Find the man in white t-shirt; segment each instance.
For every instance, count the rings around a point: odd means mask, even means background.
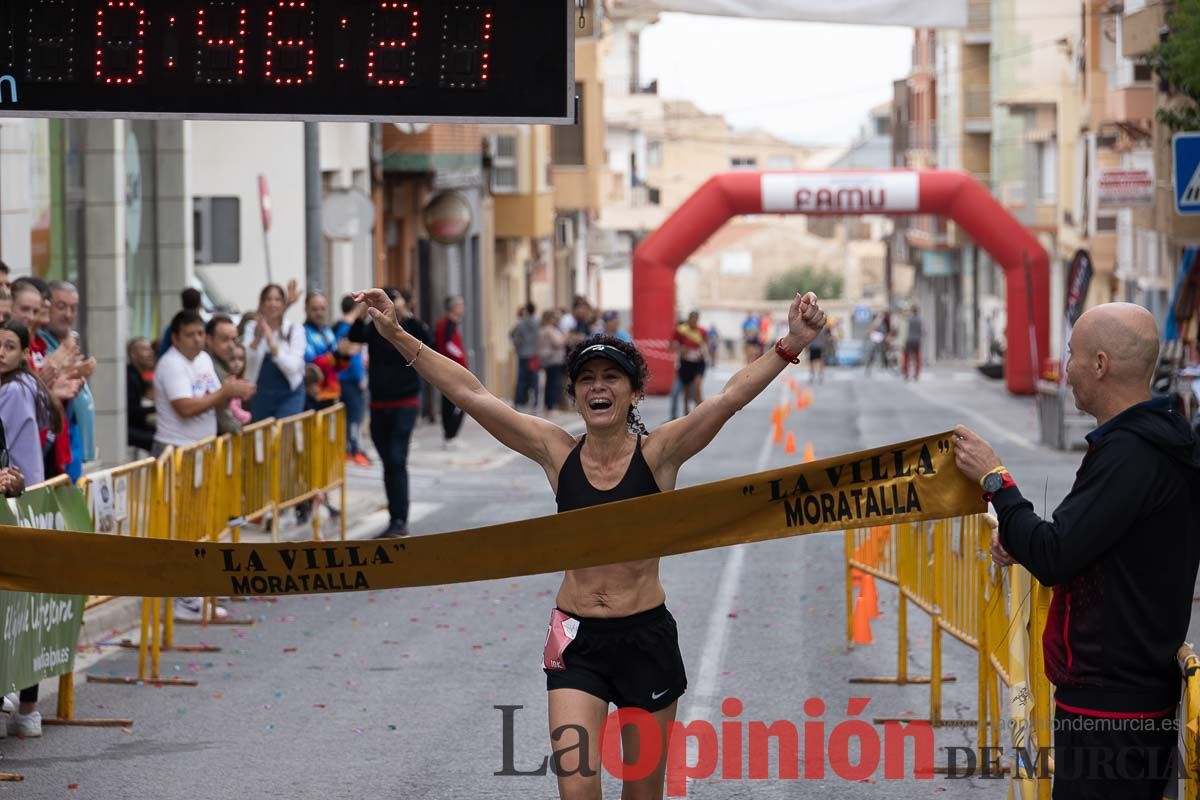
[[[235,398],[246,400],[255,393],[255,385],[240,379],[230,378],[223,383],[218,379],[212,359],[205,350],[205,326],[200,314],[186,309],[173,318],[170,328],[171,347],[155,367],[154,388],[157,425],[154,442],[154,455],[159,455],[168,445],[185,446],[217,434],[216,410]]]
[[[169,445],[186,446],[217,434],[216,409],[234,398],[246,400],[254,394],[256,386],[238,378],[219,381],[211,358],[205,350],[205,323],[197,311],[185,310],[175,315],[170,326],[171,347],[155,367],[154,389],[157,424],[154,441],[154,454],[157,458]],[[195,621],[203,618],[203,600],[199,597],[179,597],[174,602],[176,619]],[[219,619],[227,616],[224,609],[214,607],[214,616]]]

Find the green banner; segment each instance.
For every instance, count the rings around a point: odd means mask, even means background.
[[[3,627],[0,642],[0,690],[7,694],[36,684],[43,679],[72,671],[85,600],[84,596],[0,591],[0,619]],[[93,527],[83,494],[74,487],[36,489],[10,501],[0,500],[0,523],[33,528],[90,532]]]

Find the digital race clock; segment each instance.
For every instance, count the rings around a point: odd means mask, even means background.
[[[465,122],[494,121],[570,123],[574,117],[573,34],[567,0],[228,0],[183,2],[179,0],[0,0],[0,116],[58,116],[380,120]]]

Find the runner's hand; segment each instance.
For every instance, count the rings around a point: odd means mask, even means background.
[[[375,288],[366,291],[353,293],[352,297],[356,303],[362,303],[366,305],[368,314],[374,322],[379,333],[386,338],[399,333],[401,329],[399,324],[396,306],[383,290]]]
[[[803,295],[797,294],[790,307],[788,315],[789,333],[785,343],[792,352],[798,352],[809,345],[825,326],[826,320],[825,312],[821,308],[815,294],[810,292]]]

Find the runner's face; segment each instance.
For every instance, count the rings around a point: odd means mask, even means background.
[[[25,352],[21,347],[19,337],[14,331],[0,330],[0,374],[7,376],[9,374],[20,368],[22,361],[25,357]]]
[[[633,402],[632,386],[629,377],[610,360],[602,358],[593,358],[582,367],[574,383],[576,407],[589,429],[626,424],[628,411]]]

